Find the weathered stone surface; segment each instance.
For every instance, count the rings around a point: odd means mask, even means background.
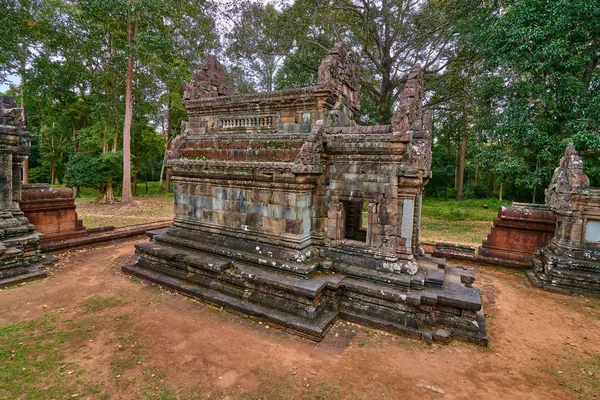
[[[539,256],[533,259],[533,272],[528,274],[534,283],[545,288],[570,293],[579,293],[600,296],[600,237],[595,229],[600,223],[600,189],[589,189],[589,179],[583,173],[583,163],[571,143],[567,148],[559,166],[555,171],[550,185],[546,193],[546,200],[556,218],[556,229],[554,235],[545,246],[539,250]]]
[[[530,204],[517,204],[510,207],[500,207],[498,217],[494,219],[493,225],[490,233],[479,249],[479,259],[485,262],[512,267],[528,268],[532,257],[537,253],[537,249],[546,243],[554,232],[555,224],[555,218],[549,208]]]
[[[21,109],[17,108],[15,100],[11,97],[1,96],[0,101],[0,287],[47,276],[42,269],[44,263],[49,262],[51,258],[40,254],[40,239],[42,235],[34,231],[34,226],[29,222],[20,209],[22,173],[23,162],[27,158],[29,151],[29,134],[26,130],[21,117]]]
[[[494,219],[491,231],[476,252],[473,247],[444,243],[436,243],[432,254],[436,256],[479,262],[516,268],[530,268],[531,258],[537,254],[538,248],[545,244],[554,233],[555,223],[554,215],[548,206],[531,204],[514,203],[512,207],[500,207],[498,211],[498,217]]]
[[[196,70],[191,83],[184,82],[184,100],[191,100],[204,97],[210,97],[227,96],[233,93],[226,77],[224,69],[215,56],[209,56],[203,63],[200,69]]]
[[[562,158],[561,158],[559,167],[555,170],[551,181],[548,188],[545,190],[546,204],[554,209],[570,209],[569,201],[571,194],[577,193],[589,188],[589,178],[583,173],[583,162],[573,146],[573,143],[569,143]]]
[[[78,219],[76,211],[75,200],[71,188],[50,189],[48,185],[38,185],[23,185],[22,196],[20,203],[20,207],[29,221],[34,225],[36,230],[44,235],[41,241],[42,246],[46,243],[58,240],[64,240],[88,234],[86,230],[83,226],[82,221]]]
[[[184,102],[189,116],[189,134],[176,145],[179,158],[166,161],[174,183],[175,219],[170,229],[152,235],[151,242],[136,246],[140,257],[135,265],[124,267],[126,272],[185,291],[190,294],[246,314],[266,318],[295,332],[319,340],[338,317],[420,337],[447,339],[445,334],[433,335],[442,326],[454,337],[487,344],[479,290],[469,287],[474,276],[462,269],[446,267],[435,260],[419,258],[420,198],[430,175],[431,118],[421,110],[421,96],[406,96],[402,106],[410,112],[410,127],[393,126],[357,127],[352,118],[358,110],[355,60],[343,45],[336,45],[320,66],[318,86],[267,93],[190,98]],[[422,93],[422,72],[415,68],[407,84],[410,93]],[[398,109],[395,120],[403,119],[404,109]]]

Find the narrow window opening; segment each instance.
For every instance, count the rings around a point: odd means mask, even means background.
[[[364,202],[360,202],[346,201],[345,204],[346,213],[345,226],[345,238],[347,239],[359,241],[366,243],[368,217],[366,212],[368,204]]]

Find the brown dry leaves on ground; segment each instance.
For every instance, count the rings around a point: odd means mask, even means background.
[[[595,399],[600,391],[600,300],[560,295],[531,288],[523,274],[477,267],[477,284],[482,291],[490,339],[489,349],[454,341],[448,345],[432,345],[344,322],[336,323],[322,343],[315,343],[280,331],[270,324],[253,321],[123,275],[119,267],[134,261],[134,244],[144,238],[60,254],[60,262],[49,269],[50,278],[0,291],[0,353],[3,365],[0,374],[0,398],[33,398],[140,399],[415,399]],[[3,388],[2,378],[11,383]]]

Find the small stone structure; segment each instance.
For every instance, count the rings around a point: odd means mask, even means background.
[[[519,203],[514,203],[511,207],[500,207],[498,211],[498,217],[494,218],[492,227],[490,232],[476,253],[474,247],[445,243],[437,243],[433,252],[433,256],[466,260],[516,268],[529,268],[531,264],[531,259],[537,254],[538,248],[545,244],[554,232],[555,224],[554,215],[548,206],[542,205]]]
[[[14,284],[28,280],[45,277],[46,273],[40,268],[50,259],[39,254],[41,234],[34,231],[34,227],[27,219],[18,206],[21,199],[22,169],[24,160],[28,157],[30,144],[29,135],[25,128],[21,115],[21,109],[17,107],[14,98],[1,95],[0,100],[0,287]]]
[[[450,336],[487,345],[487,336],[479,289],[473,288],[474,270],[446,265],[444,261],[424,256],[419,242],[422,189],[431,176],[431,113],[421,111],[423,73],[417,66],[412,70],[391,125],[358,127],[353,119],[359,111],[356,57],[343,45],[336,45],[320,65],[318,86],[246,95],[230,94],[221,65],[211,57],[186,87],[185,104],[189,118],[186,134],[174,140],[169,151],[175,201],[175,219],[170,228],[149,233],[153,240],[136,246],[140,258],[134,265],[123,267],[125,272],[159,283],[232,310],[271,321],[295,333],[320,341],[337,317],[430,340],[447,340]]]
[[[556,227],[554,235],[545,246],[539,250],[539,256],[533,259],[533,271],[528,275],[536,285],[549,289],[570,293],[579,293],[600,296],[600,189],[589,189],[589,178],[583,173],[583,162],[570,142],[560,162],[560,166],[555,170],[549,187],[546,191],[546,203],[552,210],[556,217]]]
[[[88,234],[82,223],[77,216],[75,202],[72,189],[68,188],[50,188],[48,184],[29,184],[23,186],[20,207],[29,221],[35,226],[36,231],[44,234],[42,241],[42,246],[47,243],[59,240],[66,240]]]

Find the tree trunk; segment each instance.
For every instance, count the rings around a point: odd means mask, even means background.
[[[133,167],[133,195],[136,196],[137,196],[137,172],[138,174],[137,160],[138,159],[134,158]]]
[[[171,192],[171,183],[170,174],[170,170],[168,167],[166,170],[166,180],[167,192]]]
[[[75,118],[71,115],[70,116],[72,132],[73,145],[74,153],[77,154],[77,131]]]
[[[533,204],[537,203],[536,202],[536,192],[537,186],[534,186],[532,201]]]
[[[112,152],[116,152],[118,147],[118,142],[119,130],[118,123],[118,119],[115,115],[115,134],[113,143]]]
[[[133,107],[132,100],[132,89],[134,69],[134,56],[133,49],[130,49],[128,58],[126,79],[125,102],[126,103],[123,133],[123,174],[122,195],[121,202],[126,204],[133,202],[133,197],[131,187],[131,128]],[[137,34],[138,24],[136,19],[133,30],[129,21],[127,24],[127,42],[131,45]]]
[[[163,124],[163,134],[165,142],[165,147],[163,159],[163,165],[161,166],[160,181],[159,185],[161,191],[163,189],[163,178],[165,170],[164,162],[167,160],[167,153],[170,141],[172,128],[172,99],[170,96],[167,108],[167,128],[165,133],[164,126],[164,121]]]
[[[500,183],[499,192],[499,202],[502,202],[503,200],[503,183]]]
[[[98,202],[103,203],[112,203],[116,201],[114,195],[114,190],[112,184],[113,183],[108,183],[106,187],[101,193],[101,195],[99,199],[98,198]]]
[[[165,146],[165,152],[163,158],[163,164],[161,165],[161,169],[159,181],[159,187],[162,192],[163,189],[163,179],[165,168],[164,163],[167,158],[166,152],[167,150],[167,146]]]
[[[22,119],[25,126],[27,129],[27,115],[25,107],[25,69],[26,63],[24,58],[20,58],[20,67],[21,89],[21,109]],[[29,183],[29,162],[27,157],[23,164],[22,179],[22,183],[27,184]]]
[[[461,201],[463,196],[464,174],[465,163],[467,140],[467,125],[466,116],[467,115],[463,114],[463,124],[461,134],[461,139],[459,151],[459,156],[457,174],[457,189],[456,200]]]

